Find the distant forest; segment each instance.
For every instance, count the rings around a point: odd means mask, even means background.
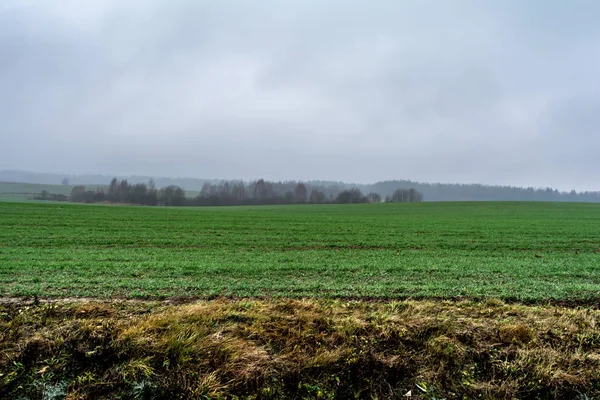
[[[47,191],[43,191],[36,199],[41,200],[67,200],[75,202],[92,203],[100,203],[104,202],[137,204],[153,206],[159,205],[168,206],[216,206],[239,205],[310,204],[344,204],[394,202],[423,202],[423,195],[413,188],[398,188],[383,200],[379,193],[372,192],[365,195],[359,188],[342,189],[323,186],[310,185],[300,182],[271,182],[261,179],[247,183],[242,181],[222,182],[218,184],[204,183],[198,194],[193,197],[187,196],[185,191],[181,186],[171,185],[157,190],[155,182],[151,180],[147,183],[139,183],[131,184],[126,179],[120,180],[114,177],[108,186],[89,189],[82,185],[73,186],[69,197],[53,195]]]
[[[379,194],[383,201],[398,189],[414,189],[422,195],[424,201],[557,201],[580,202],[600,202],[600,191],[566,192],[551,188],[544,188],[501,186],[497,186],[478,184],[457,184],[421,183],[408,180],[381,181],[373,184],[351,184],[342,182],[322,181],[311,181],[303,182],[307,190],[308,202],[314,188],[316,197],[320,191],[325,197],[325,201],[332,201],[343,191],[358,189],[364,197],[371,193]],[[0,171],[0,181],[48,184],[91,185],[106,185],[113,177],[104,175],[89,175],[69,176],[57,174],[38,173],[22,171]],[[155,178],[153,181],[156,188],[178,187],[187,192],[192,191],[206,193],[210,193],[227,183],[230,191],[242,181],[230,181],[188,178]],[[270,182],[266,190],[273,190],[278,196],[291,199],[290,193],[294,194],[298,182]],[[133,186],[142,183],[147,184],[153,178],[146,176],[119,177]],[[244,187],[248,196],[253,193],[252,182],[244,182]]]

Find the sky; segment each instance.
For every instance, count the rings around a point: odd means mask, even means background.
[[[600,190],[600,23],[600,3],[596,0],[434,0],[252,0],[85,0],[1,0],[0,5],[0,168],[75,174],[86,173],[232,179],[311,180],[317,179],[364,183],[393,179],[422,181],[499,184],[583,190]]]

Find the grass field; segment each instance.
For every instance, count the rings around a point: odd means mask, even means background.
[[[588,302],[600,299],[600,206],[595,204],[537,203],[444,203],[209,208],[161,208],[56,204],[2,203],[0,207],[0,296],[57,296],[132,297],[211,296],[362,297],[493,297],[526,301],[565,300]]]
[[[563,203],[440,203],[258,207],[182,208],[77,205],[66,203],[4,202],[0,204],[0,399],[334,399],[338,398],[409,399],[591,399],[600,397],[600,311],[594,307],[600,300],[600,205]]]

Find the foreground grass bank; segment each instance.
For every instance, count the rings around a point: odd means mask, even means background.
[[[169,305],[147,302],[90,302],[31,305],[17,304],[0,306],[0,398],[16,398],[123,399],[175,399],[237,398],[272,399],[307,398],[401,398],[410,391],[413,399],[456,398],[510,399],[515,398],[567,398],[590,399],[600,396],[600,310],[506,304],[493,299],[480,303],[470,301],[405,301],[383,302],[275,299],[271,300],[213,300],[184,305]]]
[[[214,296],[363,297],[491,297],[522,300],[569,300],[593,302],[600,298],[600,205],[556,203],[446,203],[204,208],[190,209],[52,204],[0,203],[0,296],[39,296],[152,297],[193,296],[206,298]]]

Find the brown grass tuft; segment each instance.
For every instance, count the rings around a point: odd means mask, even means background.
[[[524,344],[528,343],[533,340],[533,334],[531,329],[526,326],[522,324],[504,324],[499,327],[498,332],[499,337],[502,342],[507,343],[517,343]]]

